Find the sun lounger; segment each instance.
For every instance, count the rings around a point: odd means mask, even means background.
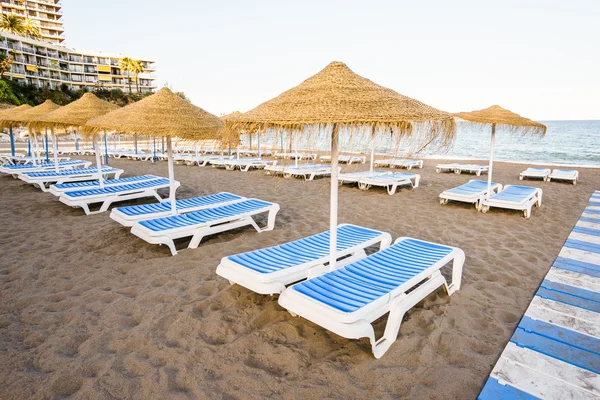
[[[345,163],[349,165],[353,164],[360,163],[364,164],[366,161],[366,157],[364,156],[352,155],[339,155],[338,158],[338,162],[341,163]],[[320,157],[320,161],[323,162],[331,162],[331,156],[326,155]]]
[[[152,152],[142,152],[134,153],[136,152],[132,152],[130,153],[126,153],[125,156],[129,159],[133,160],[148,161],[152,159],[154,155]],[[158,157],[158,152],[157,155]]]
[[[275,152],[274,154],[274,158],[292,159],[293,160],[297,159],[300,160],[305,159],[312,160],[316,160],[317,156],[318,155],[313,153],[291,152]]]
[[[371,186],[385,187],[387,190],[389,195],[393,195],[399,186],[410,186],[413,188],[418,188],[420,180],[420,175],[411,173],[398,172],[389,174],[364,178],[358,181],[359,190],[368,190]]]
[[[522,180],[526,178],[541,178],[545,181],[552,171],[550,169],[540,168],[533,168],[529,167],[524,171],[520,173],[519,180]]]
[[[550,175],[546,179],[549,183],[553,180],[566,181],[570,181],[575,186],[579,177],[579,174],[577,170],[568,170],[554,169]]]
[[[489,167],[487,165],[467,164],[456,164],[455,171],[455,173],[460,174],[464,172],[468,173],[472,173],[478,176],[480,176],[482,173],[487,172]]]
[[[87,215],[99,213],[107,211],[111,204],[117,202],[148,197],[154,197],[161,201],[163,200],[157,192],[157,190],[169,187],[169,180],[165,178],[157,178],[157,179],[115,186],[111,186],[95,189],[71,191],[62,193],[58,199],[63,203],[72,207],[81,207]],[[103,203],[98,211],[90,212],[89,205],[99,203]],[[179,187],[179,182],[175,181],[176,187]]]
[[[354,339],[369,337],[374,356],[379,359],[396,340],[404,314],[415,305],[442,286],[449,295],[460,289],[462,273],[465,256],[462,250],[457,248],[410,238],[398,238],[394,245],[367,257],[325,274],[294,285],[283,291],[279,298],[279,304],[292,314],[301,316],[345,338]],[[378,341],[371,323],[387,313],[389,313],[384,334]],[[439,270],[452,261],[452,280],[450,286]]]
[[[171,205],[170,201],[165,201],[157,203],[120,207],[115,208],[111,211],[110,218],[124,226],[132,226],[137,222],[143,220],[159,218],[171,215]],[[176,200],[176,214],[180,214],[202,210],[204,209],[217,207],[238,202],[247,198],[225,192],[215,194],[192,198]]]
[[[71,191],[96,189],[100,188],[99,180],[94,180],[92,181],[63,183],[51,185],[48,191],[56,196],[61,196],[63,193]],[[103,183],[105,187],[109,187],[141,182],[158,179],[162,178],[154,175],[141,175],[143,176],[138,176],[116,179],[105,180]]]
[[[236,283],[260,294],[280,294],[287,285],[321,274],[327,271],[329,259],[329,230],[318,234],[276,246],[225,257],[221,261],[216,270],[217,274],[229,280],[231,284]],[[391,236],[387,233],[361,227],[354,225],[342,224],[337,227],[337,268],[357,260],[366,257],[365,249],[379,243],[382,250],[391,244]]]
[[[208,155],[200,155],[196,156],[192,154],[179,154],[174,157],[174,161],[180,163],[184,163],[188,165],[192,165],[205,166],[214,161],[225,160],[229,160],[234,158],[230,156]]]
[[[375,160],[375,166],[384,166],[382,167],[388,166],[394,168],[394,167],[401,168],[405,168],[410,171],[413,168],[423,168],[423,160],[408,159],[396,158],[384,160]]]
[[[286,166],[283,171],[283,176],[286,178],[297,177],[301,177],[307,180],[313,180],[317,177],[331,176],[331,166],[327,165],[313,164],[302,164],[297,166]],[[338,167],[338,172],[342,170]]]
[[[390,175],[392,172],[376,170],[372,172],[368,171],[364,171],[349,173],[340,173],[338,176],[338,180],[339,184],[358,183],[362,179],[381,176]]]
[[[480,210],[484,213],[488,212],[491,207],[519,210],[519,211],[523,211],[525,218],[529,219],[531,215],[532,206],[540,207],[542,203],[542,189],[526,186],[506,185],[503,190],[487,199],[482,200]]]
[[[188,248],[197,248],[204,236],[215,234],[251,224],[259,232],[270,230],[274,229],[275,219],[280,205],[255,199],[248,199],[227,205],[184,214],[136,222],[130,232],[151,244],[166,244],[173,255],[177,253],[173,240],[192,236]],[[268,213],[268,221],[267,226],[263,228],[259,227],[252,217],[263,213]]]
[[[0,172],[10,174],[14,177],[17,178],[19,174],[27,172],[32,172],[43,171],[47,170],[56,169],[56,166],[54,162],[46,162],[39,164],[28,164],[6,165],[0,167]],[[90,166],[91,162],[87,161],[77,160],[68,160],[64,161],[60,161],[58,164],[58,169],[75,168],[86,168]]]
[[[467,183],[462,185],[445,191],[440,194],[440,204],[447,204],[449,200],[470,203],[474,204],[477,209],[479,209],[481,205],[481,201],[488,195],[488,185],[487,181],[475,180],[471,180]],[[502,185],[497,183],[491,182],[491,193],[497,193],[502,189]]]
[[[74,182],[89,181],[98,178],[98,171],[97,167],[90,167],[88,168],[76,168],[62,169],[57,172],[54,170],[41,171],[35,172],[27,172],[19,175],[20,179],[27,183],[32,184],[45,192],[49,190],[50,183],[56,183],[60,184],[70,182]],[[118,179],[124,171],[121,169],[114,168],[107,166],[103,166],[101,169],[102,177],[107,178],[111,176]]]
[[[252,168],[260,169],[264,168],[269,165],[274,165],[278,162],[274,161],[264,160],[257,158],[241,158],[239,159],[233,158],[231,159],[227,159],[213,160],[209,161],[212,166],[219,167],[223,167],[228,170],[233,170],[237,168],[244,172],[248,171]]]

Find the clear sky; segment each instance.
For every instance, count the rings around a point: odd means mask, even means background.
[[[412,1],[257,0],[253,1],[201,0],[124,0],[120,1],[62,0],[67,44],[78,49],[122,53],[131,57],[155,57],[159,88],[166,83],[175,90],[184,91],[194,104],[218,115],[238,110],[246,111],[296,85],[322,69],[332,60],[343,61],[357,73],[379,84],[443,110],[453,112],[479,109],[498,104],[524,116],[539,120],[562,119],[600,119],[600,0],[436,0]]]

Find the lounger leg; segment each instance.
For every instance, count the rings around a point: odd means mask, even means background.
[[[274,229],[275,225],[276,216],[280,209],[278,205],[270,210],[269,209],[267,227],[262,230],[265,231],[269,231]]]
[[[460,289],[462,280],[462,276],[463,268],[465,260],[465,253],[460,249],[455,249],[456,253],[453,260],[452,269],[452,281],[450,285],[447,285],[447,290],[449,295],[452,295],[456,291]]]
[[[88,204],[82,204],[80,207],[82,208],[86,215],[90,215],[91,213],[91,212],[89,208]]]
[[[391,302],[393,302],[391,306],[384,334],[378,341],[374,342],[374,334],[371,338],[372,350],[374,355],[377,359],[381,358],[396,340],[398,335],[404,314],[422,300],[441,286],[446,284],[446,280],[438,271],[433,277],[416,289],[408,294],[403,293]]]
[[[415,179],[415,181],[413,185],[413,188],[418,188],[420,183],[420,175],[417,175]]]
[[[395,194],[397,187],[397,185],[396,184],[392,184],[394,185],[387,186],[387,190],[389,195],[391,195]]]

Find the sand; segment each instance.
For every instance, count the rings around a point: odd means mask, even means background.
[[[600,187],[599,170],[582,169],[579,185],[530,181],[525,184],[544,188],[543,207],[534,210],[532,220],[525,220],[519,212],[493,210],[485,216],[466,204],[439,205],[437,196],[442,190],[464,183],[473,175],[435,174],[432,161],[426,161],[419,189],[402,189],[392,197],[377,188],[364,193],[353,186],[340,189],[340,221],[388,231],[393,237],[410,236],[461,247],[467,255],[461,290],[449,298],[441,289],[407,313],[397,341],[380,361],[373,357],[368,340],[347,340],[301,318],[294,318],[278,305],[276,297],[257,295],[214,274],[220,259],[230,254],[273,245],[328,229],[329,178],[310,182],[269,176],[261,172],[240,173],[210,168],[176,166],[180,198],[226,191],[279,203],[281,208],[274,231],[258,233],[247,227],[208,238],[195,250],[183,250],[173,258],[166,247],[144,243],[104,214],[87,216],[58,202],[53,196],[6,176],[0,177],[0,383],[0,399],[58,398],[70,396],[75,399],[148,398],[252,399],[265,398],[355,398],[468,399],[475,398],[543,278],[580,215],[591,193]],[[125,169],[129,175],[151,173],[167,176],[167,164],[114,160],[110,164]],[[496,163],[495,182],[517,184],[522,165]],[[375,325],[381,331],[385,317]]]

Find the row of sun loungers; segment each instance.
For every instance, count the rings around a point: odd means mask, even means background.
[[[528,168],[520,174],[519,180],[522,180],[526,178],[541,178],[541,179],[549,182],[553,180],[562,181],[566,181],[571,182],[575,186],[579,178],[579,172],[576,170],[572,170],[556,169],[552,170],[543,168]]]
[[[338,158],[338,162],[341,163],[345,163],[349,165],[358,163],[365,164],[366,160],[366,156],[348,155],[339,155]],[[321,162],[331,162],[332,157],[330,156],[321,156],[320,159]]]
[[[410,171],[413,168],[423,168],[423,160],[408,159],[398,158],[387,159],[375,160],[374,163],[375,166],[395,168],[405,168]]]
[[[460,174],[464,172],[468,173],[472,173],[479,176],[483,173],[488,173],[488,165],[467,164],[453,163],[451,164],[440,164],[436,165],[436,173],[449,172],[453,172],[457,174]]]

